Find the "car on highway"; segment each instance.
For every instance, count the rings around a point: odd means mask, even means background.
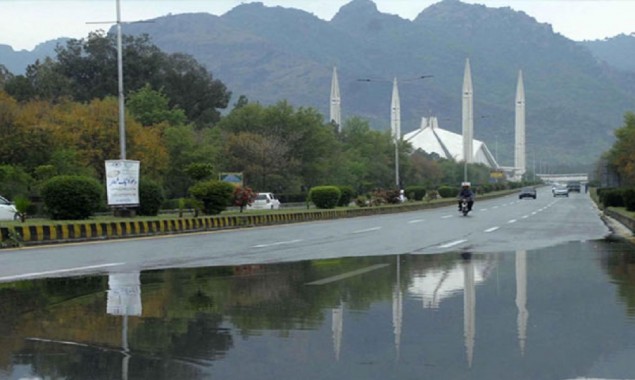
[[[530,198],[536,199],[537,198],[537,194],[535,188],[531,187],[524,187],[520,190],[519,195],[519,199]]]
[[[274,193],[270,192],[261,192],[257,194],[257,195],[253,203],[247,206],[247,209],[258,210],[265,210],[280,209],[281,202],[277,198]]]
[[[15,220],[19,218],[18,212],[14,205],[7,199],[1,196],[0,197],[0,220]]]
[[[580,182],[576,181],[570,181],[567,183],[567,187],[570,192],[576,192],[580,193],[581,191],[581,186]]]
[[[567,186],[563,185],[559,186],[557,186],[552,189],[553,196],[556,197],[562,196],[567,197],[569,196],[569,190]]]

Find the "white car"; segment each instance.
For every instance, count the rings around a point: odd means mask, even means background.
[[[268,192],[261,192],[257,194],[255,201],[252,204],[248,206],[248,209],[261,210],[280,209],[280,201],[276,197],[274,193]]]
[[[0,220],[15,220],[19,218],[18,212],[14,205],[8,200],[0,195]]]
[[[557,186],[553,188],[552,191],[554,197],[562,196],[567,197],[569,196],[569,189],[565,186]]]

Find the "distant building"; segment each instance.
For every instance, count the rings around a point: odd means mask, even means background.
[[[439,128],[437,117],[423,118],[422,120],[420,128],[404,135],[403,139],[411,144],[415,150],[421,149],[427,153],[436,153],[441,157],[459,162],[464,161],[463,135],[455,133]],[[493,169],[501,168],[483,141],[473,140],[472,148],[473,156],[471,162],[477,164],[483,164]]]

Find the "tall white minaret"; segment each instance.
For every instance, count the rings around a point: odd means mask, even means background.
[[[400,188],[399,165],[399,160],[398,145],[401,138],[401,122],[400,105],[400,101],[397,83],[397,78],[395,77],[393,81],[393,87],[391,105],[391,132],[395,146],[395,183],[397,188]]]
[[[339,85],[336,67],[333,67],[332,81],[331,85],[330,108],[330,120],[336,124],[338,128],[338,132],[341,132],[341,102]]]
[[[526,151],[525,128],[525,97],[523,81],[522,70],[519,70],[515,104],[515,161],[514,166],[517,179],[521,179],[522,175],[524,175],[526,171]]]
[[[463,145],[463,152],[465,163],[473,163],[473,91],[469,58],[466,61],[464,75],[462,98],[462,123]]]
[[[391,132],[394,142],[398,142],[401,137],[401,126],[400,111],[400,101],[397,82],[397,80],[395,77],[393,81],[393,86],[391,104]]]

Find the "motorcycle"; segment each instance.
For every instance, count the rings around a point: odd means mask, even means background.
[[[460,212],[464,215],[462,216],[467,216],[467,215],[469,212],[468,200],[467,198],[463,198],[461,201],[461,203]]]

